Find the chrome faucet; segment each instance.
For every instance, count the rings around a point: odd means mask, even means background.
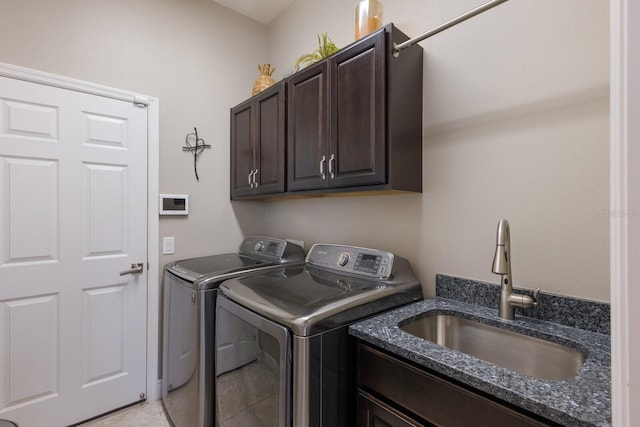
[[[535,290],[533,298],[527,295],[515,294],[513,291],[513,285],[511,269],[510,246],[510,233],[509,224],[506,219],[501,219],[498,224],[496,243],[496,248],[492,268],[493,273],[501,275],[501,291],[499,307],[499,317],[508,320],[515,320],[514,307],[520,307],[525,308],[537,306],[540,289]]]

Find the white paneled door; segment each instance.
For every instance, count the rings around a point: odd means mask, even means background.
[[[139,400],[146,394],[147,196],[147,110],[133,103],[0,76],[0,417],[28,427],[69,425]],[[144,271],[119,275],[141,262]]]

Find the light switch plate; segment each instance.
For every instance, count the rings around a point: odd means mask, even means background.
[[[174,254],[175,252],[175,237],[164,237],[163,240],[163,254],[165,255]]]

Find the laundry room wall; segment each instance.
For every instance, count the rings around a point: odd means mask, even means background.
[[[163,217],[160,221],[160,237],[175,236],[176,254],[159,257],[162,264],[178,259],[236,250],[244,234],[264,233],[264,205],[257,203],[247,203],[233,207],[229,200],[229,108],[250,96],[252,83],[258,75],[257,65],[268,61],[265,26],[208,0],[121,0],[99,1],[71,0],[3,0],[0,9],[0,62],[12,64],[157,97],[160,101],[160,193],[190,195],[190,212],[188,217]],[[196,182],[192,155],[182,151],[186,136],[194,127],[211,148],[202,153],[197,164],[200,180]]]
[[[289,233],[311,244],[315,242],[339,242],[389,250],[410,260],[428,295],[433,295],[436,272],[496,282],[500,279],[491,272],[498,219],[510,219],[514,286],[609,302],[609,3],[601,0],[521,0],[508,2],[420,43],[424,49],[423,194],[347,197],[281,201],[268,203],[267,233],[276,235]],[[340,48],[354,41],[354,12],[357,1],[327,0],[320,2],[296,0],[283,14],[268,26],[270,62],[284,73],[292,71],[295,58],[316,48],[318,33],[326,32]],[[392,22],[409,36],[415,36],[484,3],[483,0],[384,0],[384,23]]]
[[[160,111],[159,148],[159,193],[189,194],[190,210],[188,217],[160,217],[160,244],[165,236],[175,237],[175,255],[160,255],[160,265],[151,267],[160,270],[164,264],[175,260],[218,253],[235,252],[245,234],[264,234],[265,205],[258,203],[244,203],[233,207],[229,200],[229,108],[250,96],[253,82],[258,75],[257,65],[269,61],[265,26],[208,0],[111,0],[107,1],[63,0],[2,0],[0,7],[0,62],[16,65],[159,98]],[[197,164],[200,180],[196,182],[192,156],[182,150],[186,136],[194,127],[211,148],[202,153]]]
[[[271,202],[229,202],[229,107],[247,98],[257,73],[256,64],[268,62],[277,67],[276,79],[291,71],[295,57],[315,49],[317,34],[326,31],[340,47],[353,41],[355,0],[296,1],[266,28],[209,0],[151,0],[98,2],[78,0],[3,0],[0,16],[0,61],[160,97],[160,192],[190,194],[191,212],[188,218],[162,218],[159,237],[176,236],[176,255],[161,257],[161,262],[235,249],[243,234],[264,233],[303,240],[307,243],[332,241],[387,249],[410,259],[428,294],[433,294],[435,273],[440,272],[496,282],[497,277],[490,272],[497,220],[503,216],[511,221],[514,285],[603,301],[609,301],[608,66],[608,3],[601,0],[513,0],[421,43],[424,49],[423,194],[355,197]],[[412,37],[484,2],[480,0],[384,0],[384,18]],[[211,147],[198,161],[199,183],[194,178],[192,158],[181,150],[184,138],[195,127]]]

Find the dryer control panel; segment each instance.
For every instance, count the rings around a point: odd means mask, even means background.
[[[312,247],[307,256],[306,260],[309,265],[320,267],[336,271],[337,272],[377,279],[388,279],[391,274],[394,256],[392,253],[373,249],[352,246],[325,244],[317,244]]]

